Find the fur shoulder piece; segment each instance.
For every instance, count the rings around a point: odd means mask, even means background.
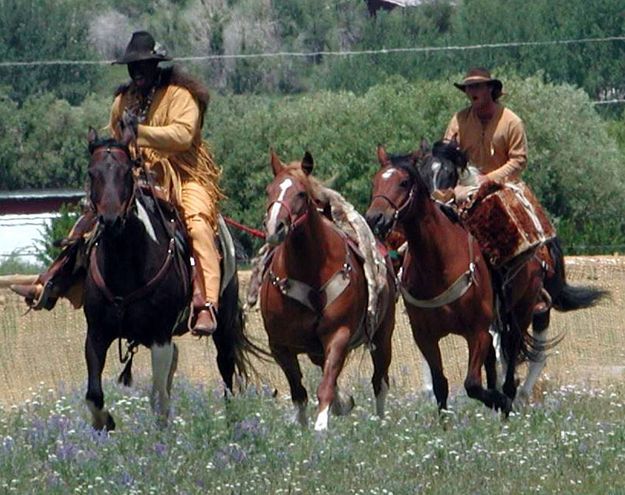
[[[186,72],[178,66],[174,66],[166,68],[160,70],[160,75],[158,87],[165,87],[170,85],[174,85],[182,87],[186,89],[197,99],[200,106],[200,111],[203,116],[210,99],[210,95],[208,90],[204,84],[197,79]],[[115,97],[125,93],[133,88],[132,81],[128,81],[117,88],[114,94]]]

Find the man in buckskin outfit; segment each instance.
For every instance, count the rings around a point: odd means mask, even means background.
[[[166,197],[180,209],[191,240],[197,272],[193,296],[194,316],[191,333],[200,336],[213,334],[217,325],[217,310],[220,281],[220,258],[215,242],[217,203],[222,196],[218,186],[220,172],[201,137],[201,130],[209,96],[207,89],[198,81],[183,72],[176,66],[165,68],[158,67],[160,62],[171,60],[147,31],[134,32],[122,57],[113,63],[127,65],[130,81],[117,89],[112,107],[109,126],[114,137],[119,139],[124,125],[136,126],[138,153]],[[39,301],[52,299],[52,307],[57,297],[66,295],[61,288],[66,285],[52,271],[53,267],[40,276],[38,282],[30,286],[12,286],[14,291],[24,296],[33,308],[40,309]]]

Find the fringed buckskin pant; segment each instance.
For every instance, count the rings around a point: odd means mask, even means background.
[[[220,255],[217,249],[215,236],[216,206],[204,187],[199,183],[191,181],[182,184],[180,200],[185,223],[189,235],[197,269],[202,276],[206,300],[217,307],[219,298],[220,282]]]

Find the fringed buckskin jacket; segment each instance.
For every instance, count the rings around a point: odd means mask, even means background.
[[[138,114],[145,111],[145,119],[138,127],[137,144],[141,155],[147,167],[151,171],[169,199],[175,204],[180,205],[181,187],[183,183],[191,181],[200,183],[206,190],[214,203],[212,208],[208,208],[215,217],[217,209],[215,205],[223,196],[218,185],[221,171],[216,165],[206,143],[202,139],[201,130],[209,98],[208,90],[199,82],[175,66],[161,70],[159,79],[152,93],[145,98],[137,91],[132,82],[122,85],[117,89],[112,107],[109,126],[115,138],[120,139],[120,124],[123,112],[127,108]],[[215,226],[216,218],[210,218],[211,223]]]

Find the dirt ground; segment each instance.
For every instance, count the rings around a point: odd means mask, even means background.
[[[37,390],[58,389],[67,390],[86,387],[86,370],[83,354],[83,348],[86,326],[82,311],[75,311],[65,302],[58,303],[56,310],[24,313],[26,308],[19,299],[7,290],[0,290],[0,405],[7,406],[25,401]],[[623,318],[625,314],[623,295],[625,288],[625,256],[567,257],[567,277],[570,283],[602,287],[611,291],[611,297],[593,308],[564,314],[553,311],[550,330],[552,336],[565,332],[565,337],[549,357],[541,385],[579,384],[598,385],[625,378],[625,336]],[[421,357],[413,341],[404,308],[401,302],[397,309],[397,322],[394,338],[394,354],[391,369],[391,386],[397,394],[419,391],[421,382]],[[220,386],[212,341],[196,339],[187,335],[177,339],[180,349],[178,374],[213,388]],[[466,368],[466,346],[461,338],[450,336],[443,341],[443,357],[452,392],[461,390]],[[343,386],[370,382],[372,368],[367,353],[360,350],[353,353],[341,380]],[[276,365],[256,363],[260,375],[257,381],[278,389],[281,395],[289,394],[285,379]],[[247,330],[259,343],[265,343],[266,339],[259,313],[254,311],[247,314]],[[115,378],[122,369],[117,353],[117,345],[113,345],[109,352],[105,377]],[[134,371],[139,376],[149,376],[149,352],[142,348],[135,358]],[[302,358],[305,376],[316,377],[318,373]],[[249,272],[242,272],[241,279],[245,290]],[[305,383],[317,382],[309,379]],[[308,391],[314,397],[314,390]]]

